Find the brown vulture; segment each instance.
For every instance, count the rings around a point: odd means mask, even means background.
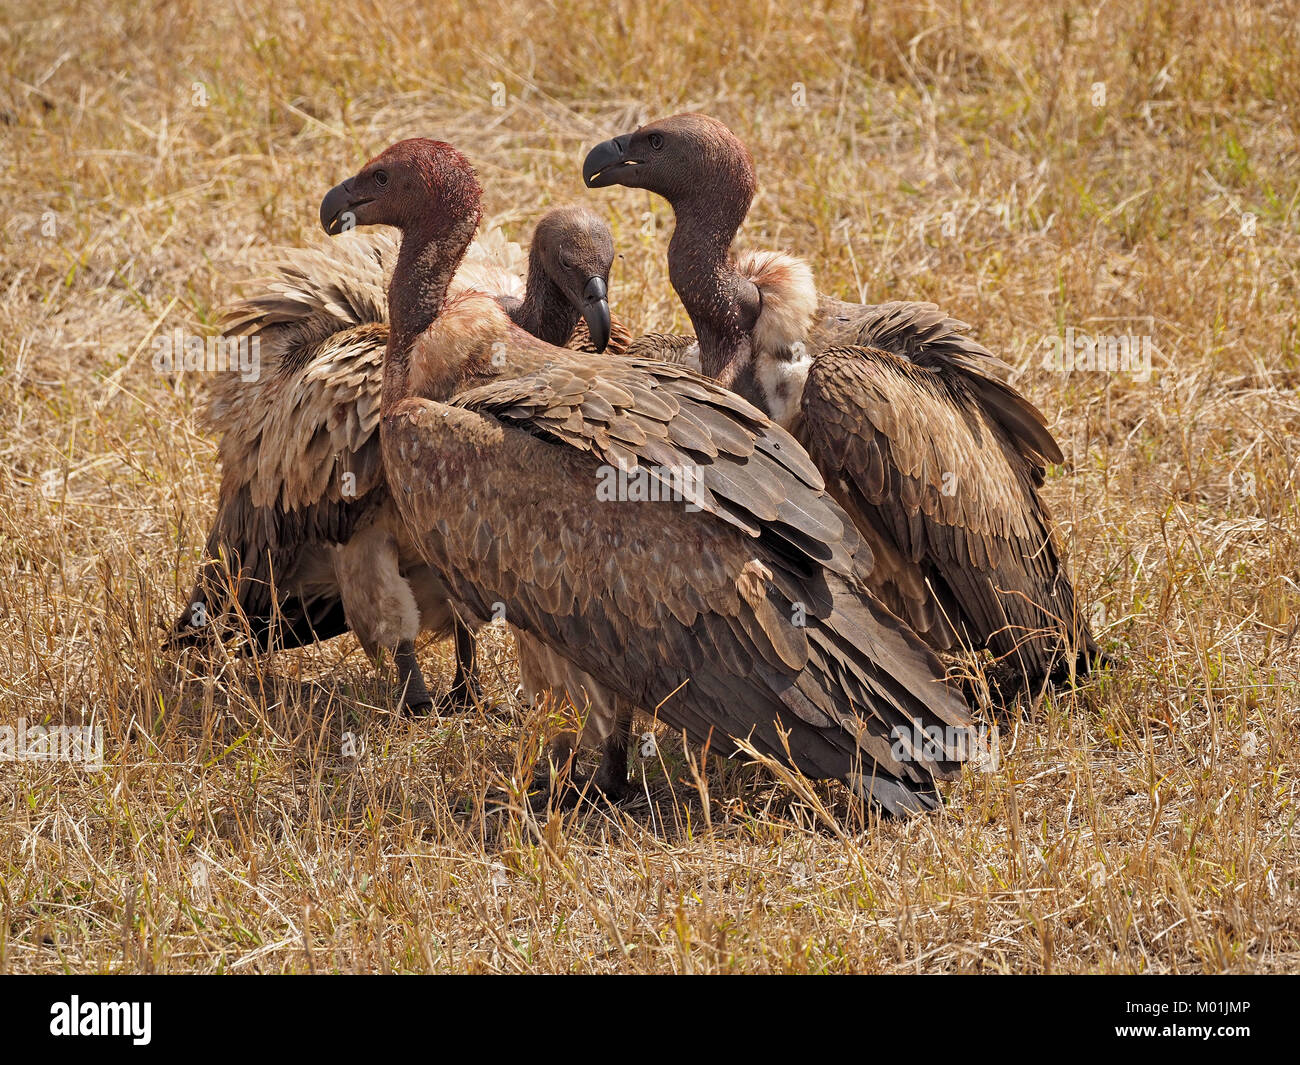
[[[750,400],[803,444],[871,551],[871,589],[939,650],[987,648],[1000,663],[989,674],[1002,689],[1034,688],[1089,669],[1098,654],[1053,535],[1052,520],[1039,492],[1047,464],[1063,460],[1039,410],[1001,379],[1008,368],[931,303],[892,302],[874,306],[845,303],[818,292],[806,263],[781,252],[756,252],[733,258],[729,249],[755,195],[755,173],[748,150],[728,128],[706,115],[684,114],[657,121],[595,146],[585,159],[583,174],[589,187],[620,185],[659,193],[673,206],[676,222],[668,251],[669,276],[695,327],[698,349],[686,338],[642,338],[632,343],[636,353],[678,361],[688,352],[706,374]]]

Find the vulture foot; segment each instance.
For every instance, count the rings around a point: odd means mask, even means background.
[[[561,773],[551,774],[541,770],[535,779],[536,789],[530,796],[530,804],[535,813],[542,814],[549,810],[567,811],[576,807],[584,799],[594,804],[607,805],[617,805],[630,795],[631,790],[627,782],[605,781],[602,787],[599,774],[573,773]]]
[[[481,688],[477,681],[469,677],[460,677],[453,684],[437,701],[437,709],[440,714],[464,713],[473,711],[485,704],[485,698]]]
[[[548,808],[564,810],[573,808],[582,799],[612,805],[620,803],[633,793],[627,778],[627,737],[621,730],[602,743],[600,764],[593,774],[578,772],[576,765],[576,735],[567,732],[552,742],[547,766],[539,767],[534,780],[533,809],[542,813]]]
[[[1114,657],[1092,647],[1080,651],[1072,658],[1065,654],[1058,654],[1047,668],[1028,674],[1022,665],[1007,660],[996,662],[985,668],[985,679],[993,707],[998,713],[1014,715],[1020,711],[1026,701],[1031,702],[1040,697],[1048,687],[1063,688],[1072,684],[1078,685],[1100,670],[1115,668]],[[974,706],[979,702],[977,687],[973,684],[962,686],[969,705]]]
[[[452,685],[438,701],[438,713],[466,713],[486,705],[484,694],[475,677],[476,653],[476,639],[472,630],[457,616],[453,624],[456,659],[456,669]]]

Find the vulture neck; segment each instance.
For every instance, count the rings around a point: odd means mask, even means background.
[[[535,242],[529,257],[529,267],[525,295],[513,319],[515,323],[532,335],[554,346],[564,346],[569,340],[577,324],[579,312],[549,275],[544,266]]]
[[[676,223],[668,251],[669,279],[688,313],[698,339],[702,373],[737,391],[752,371],[748,364],[751,353],[749,332],[757,319],[759,308],[758,289],[735,269],[728,251],[748,208],[748,196],[741,204],[721,205],[709,196],[674,204]]]
[[[478,223],[478,214],[437,224],[427,220],[404,229],[397,261],[389,285],[388,295],[390,327],[381,395],[381,413],[385,414],[411,394],[410,367],[413,345],[435,320],[443,308],[450,283],[472,239]]]

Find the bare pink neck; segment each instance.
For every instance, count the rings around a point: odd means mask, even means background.
[[[757,314],[757,293],[751,281],[740,275],[730,257],[730,246],[748,208],[748,199],[732,205],[730,210],[719,210],[716,204],[688,202],[675,204],[676,223],[668,254],[670,281],[688,313],[699,342],[702,372],[730,386],[737,371],[736,362],[748,352],[749,331]]]
[[[443,308],[451,281],[472,239],[478,223],[476,213],[444,226],[425,225],[404,228],[398,257],[388,290],[390,326],[381,397],[381,410],[386,413],[410,395],[410,363],[413,345],[435,320]]]

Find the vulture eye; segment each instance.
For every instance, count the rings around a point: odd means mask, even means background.
[[[652,133],[649,137],[649,143],[654,150],[659,150],[662,148],[664,141],[662,135],[658,133]]]
[[[377,186],[383,187],[387,185],[390,178],[385,170],[378,170],[373,173],[373,178]]]

